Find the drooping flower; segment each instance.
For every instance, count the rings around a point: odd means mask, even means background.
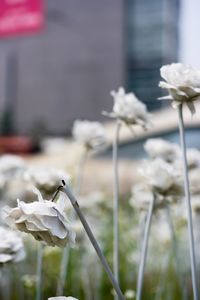
[[[168,99],[172,100],[172,106],[176,108],[180,104],[186,103],[191,112],[194,113],[195,111],[194,103],[193,102],[200,99],[200,71],[196,70],[189,66],[179,63],[174,63],[162,66],[160,70],[161,76],[165,81],[161,81],[159,84],[160,87],[168,90],[169,96],[158,98],[161,99]]]
[[[41,193],[34,187],[33,192],[38,196],[38,200],[31,203],[26,203],[22,201],[18,200],[16,208],[4,207],[4,217],[6,222],[11,226],[13,226],[19,230],[26,233],[30,233],[36,240],[45,242],[47,245],[63,247],[69,242],[72,246],[75,242],[75,234],[66,217],[64,213],[65,206],[64,199],[62,194],[56,203],[49,201],[43,199]]]
[[[163,139],[159,138],[150,138],[152,139],[148,139],[144,145],[144,148],[150,157],[154,159],[155,158],[161,158],[166,161],[168,162],[172,162],[180,156],[180,150],[179,146],[173,143],[171,143]]]
[[[105,112],[103,113],[113,118],[115,118],[123,122],[128,125],[139,125],[147,129],[149,120],[149,116],[147,112],[146,105],[139,100],[135,95],[134,93],[125,93],[125,92],[124,88],[120,87],[118,91],[112,91],[111,94],[114,100],[113,111],[110,113]]]
[[[55,168],[49,167],[44,167],[46,166],[42,167],[31,167],[29,168],[25,171],[23,176],[24,180],[30,183],[43,192],[49,194],[53,193],[60,184],[63,179],[66,183],[70,181],[70,175],[68,174],[63,170]]]
[[[24,259],[25,257],[25,252],[22,238],[21,237],[17,232],[1,226],[0,229],[0,237],[1,235],[0,244],[0,265],[3,264],[13,262],[18,262]]]
[[[57,297],[51,297],[47,299],[50,300],[77,300],[79,299],[69,296],[71,297],[59,296]]]
[[[80,143],[84,145],[88,150],[99,150],[105,147],[107,143],[107,139],[105,130],[101,123],[84,120],[85,121],[77,120],[74,123],[72,130],[72,134],[75,140]]]

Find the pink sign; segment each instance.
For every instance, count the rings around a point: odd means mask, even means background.
[[[44,23],[44,19],[43,0],[0,0],[0,37],[5,37],[9,36],[29,33],[36,32],[42,29]]]

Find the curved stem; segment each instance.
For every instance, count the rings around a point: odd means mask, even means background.
[[[113,236],[114,240],[113,251],[113,263],[114,275],[117,282],[119,282],[119,184],[118,163],[118,150],[119,134],[121,125],[118,121],[116,125],[116,129],[115,138],[113,144],[113,176],[114,180],[113,191],[114,198],[113,199]],[[115,299],[117,300],[118,299],[116,295],[115,294]]]
[[[137,300],[141,300],[143,283],[144,279],[144,275],[146,260],[148,248],[149,237],[151,225],[152,218],[155,200],[155,195],[149,205],[149,209],[147,215],[146,223],[145,225],[144,236],[142,245],[141,256],[140,260],[138,276],[137,285],[137,294],[136,298]]]
[[[87,234],[89,239],[95,250],[109,278],[111,283],[117,294],[119,298],[119,300],[125,300],[125,299],[118,284],[118,283],[114,277],[114,276],[108,264],[106,259],[101,250],[84,216],[81,211],[78,203],[77,200],[73,194],[70,189],[66,184],[62,189],[59,189],[66,194],[70,201],[83,226]]]
[[[179,124],[180,142],[182,150],[183,167],[185,198],[187,210],[188,232],[189,243],[190,255],[191,270],[192,278],[193,292],[194,296],[194,300],[198,300],[199,298],[197,285],[197,281],[196,260],[195,255],[194,238],[193,227],[192,216],[191,201],[190,197],[189,184],[188,171],[188,167],[186,153],[185,131],[184,128],[183,113],[182,106],[180,104],[178,108]]]
[[[37,258],[37,279],[36,283],[37,281],[36,292],[36,300],[41,300],[42,288],[42,266],[43,250],[43,246],[40,242],[38,245]]]
[[[67,276],[68,268],[70,253],[70,249],[68,245],[64,248],[62,255],[60,270],[59,280],[58,281],[56,294],[57,296],[62,295],[63,295],[64,291],[64,288]],[[80,158],[80,160],[78,164],[77,178],[75,188],[74,190],[76,195],[79,195],[83,181],[83,176],[84,170],[88,155],[88,150],[85,150],[82,154]],[[71,219],[74,219],[74,215],[72,211]]]

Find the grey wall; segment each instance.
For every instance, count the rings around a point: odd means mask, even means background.
[[[42,122],[47,126],[49,132],[54,134],[65,133],[75,118],[102,119],[101,110],[111,110],[112,100],[108,93],[112,90],[123,84],[124,71],[123,28],[123,12],[121,0],[47,0],[46,5],[46,22],[45,29],[39,34],[29,37],[22,37],[6,41],[0,40],[0,61],[2,66],[8,50],[13,47],[17,51],[18,59],[18,87],[15,100],[14,115],[15,127],[18,133],[25,134],[30,132],[34,126]],[[0,77],[5,76],[1,70]]]

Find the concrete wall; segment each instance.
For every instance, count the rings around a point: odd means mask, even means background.
[[[14,119],[17,132],[23,134],[29,133],[35,125],[42,123],[47,127],[49,132],[55,134],[65,133],[75,118],[87,118],[93,120],[102,119],[101,110],[110,110],[112,106],[112,100],[109,94],[110,90],[118,88],[123,82],[124,73],[123,24],[122,0],[47,0],[46,5],[46,27],[41,33],[31,37],[22,37],[6,41],[0,40],[0,61],[5,60],[7,51],[12,47],[17,50],[18,62],[18,87],[15,93],[16,97],[14,101]],[[0,76],[3,77],[2,70]]]

